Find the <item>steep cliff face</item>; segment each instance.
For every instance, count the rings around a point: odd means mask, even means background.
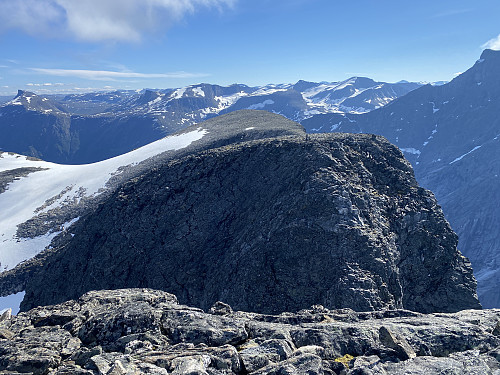
[[[469,69],[446,85],[436,87],[426,86],[418,89],[382,108],[363,115],[346,115],[333,114],[316,116],[301,123],[309,131],[363,132],[382,135],[399,147],[413,165],[418,182],[424,187],[433,191],[453,229],[460,236],[459,248],[471,260],[478,283],[478,292],[481,303],[486,307],[500,307],[500,295],[498,291],[500,283],[500,205],[494,203],[500,200],[499,179],[500,169],[500,51],[485,50],[478,61]]]
[[[25,285],[26,295],[21,308],[25,310],[38,305],[54,304],[78,296],[90,290],[130,287],[151,287],[175,293],[180,301],[206,309],[219,299],[240,310],[270,313],[293,311],[319,303],[329,308],[349,308],[364,310],[403,308],[422,312],[449,311],[480,307],[475,294],[475,283],[469,263],[456,249],[457,237],[450,228],[432,194],[416,184],[411,167],[398,149],[381,137],[366,135],[329,134],[304,137],[285,137],[254,141],[201,152],[178,160],[169,161],[130,181],[107,198],[94,212],[79,220],[59,246],[10,274],[29,272]]]

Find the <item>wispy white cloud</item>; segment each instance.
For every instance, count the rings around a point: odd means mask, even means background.
[[[61,85],[63,84],[49,83],[28,83],[25,85],[29,86],[38,87],[55,86],[57,85]]]
[[[106,80],[111,81],[121,79],[128,79],[132,78],[137,79],[172,78],[191,78],[204,77],[208,76],[207,74],[182,72],[162,73],[149,73],[127,72],[122,72],[99,70],[81,70],[59,69],[31,68],[32,71],[48,75],[63,77],[71,77],[92,80]]]
[[[484,49],[500,50],[500,35],[499,35],[496,37],[491,39],[487,42],[481,46]]]
[[[44,34],[49,35],[61,35],[65,32],[69,32],[78,39],[95,42],[104,40],[121,41],[139,41],[145,33],[167,28],[187,14],[196,12],[203,8],[214,7],[220,9],[233,6],[237,0],[86,0],[82,1],[72,0],[0,0],[0,29],[20,29],[32,35]]]

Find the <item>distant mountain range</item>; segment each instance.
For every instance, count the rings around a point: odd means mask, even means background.
[[[478,293],[484,307],[500,307],[500,229],[500,129],[500,51],[485,50],[474,66],[447,84],[437,87],[428,85],[415,90],[380,109],[364,114],[326,114],[314,116],[301,122],[308,132],[344,132],[380,134],[399,147],[413,166],[418,181],[425,187],[434,192],[447,218],[459,236],[459,248],[472,262],[478,282]]]
[[[82,164],[104,160],[130,151],[191,125],[218,115],[241,109],[262,109],[282,115],[295,121],[300,121],[317,114],[332,113],[364,113],[385,105],[397,98],[421,86],[420,83],[399,82],[394,84],[377,82],[367,78],[355,77],[342,82],[332,83],[319,83],[300,81],[295,84],[270,85],[259,87],[252,87],[237,84],[226,87],[208,84],[200,84],[178,89],[126,91],[59,96],[41,96],[21,90],[15,98],[0,106],[0,150],[15,152],[53,162],[75,164]]]

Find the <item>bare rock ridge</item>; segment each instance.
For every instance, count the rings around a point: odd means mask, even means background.
[[[262,375],[266,374],[329,375],[469,374],[496,375],[500,372],[500,310],[468,310],[450,314],[421,314],[405,310],[395,310],[379,312],[355,312],[349,309],[332,310],[318,305],[297,312],[268,315],[233,311],[229,305],[218,302],[206,313],[199,309],[178,304],[175,296],[165,292],[148,289],[121,289],[89,292],[80,298],[57,305],[36,308],[12,317],[8,315],[0,317],[0,372],[14,374],[24,373],[61,375],[148,374]]]
[[[223,146],[161,163],[125,184],[107,197],[96,209],[80,219],[52,249],[0,277],[0,283],[26,291],[22,310],[76,298],[91,290],[143,287],[159,289],[176,294],[181,302],[206,309],[219,299],[240,310],[268,313],[299,310],[319,303],[328,308],[351,308],[358,311],[402,308],[422,312],[452,312],[470,308],[480,308],[475,292],[475,282],[469,262],[456,248],[457,238],[446,221],[432,194],[417,185],[411,167],[398,149],[381,137],[368,135],[329,134],[324,135],[276,137]]]

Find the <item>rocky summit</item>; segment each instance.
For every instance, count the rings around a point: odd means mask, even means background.
[[[52,248],[0,276],[1,288],[26,292],[21,308],[25,311],[36,306],[52,304],[74,299],[91,290],[145,287],[176,293],[180,302],[207,309],[220,299],[239,310],[267,313],[297,311],[318,303],[330,309],[349,308],[358,311],[389,309],[406,309],[421,312],[453,312],[470,308],[480,308],[475,292],[476,286],[468,260],[457,251],[457,238],[446,221],[432,193],[418,186],[411,167],[399,150],[382,137],[369,135],[328,134],[321,135],[281,137],[257,140],[206,150],[160,164],[126,183],[103,200],[96,209],[83,217],[55,241]]]
[[[450,314],[422,314],[404,310],[392,310],[380,312],[355,312],[350,309],[331,310],[319,305],[293,313],[269,315],[233,311],[229,305],[218,301],[206,312],[199,309],[178,304],[175,295],[149,289],[124,289],[109,291],[89,292],[78,299],[52,306],[36,308],[12,317],[7,312],[0,317],[0,373],[19,374],[23,373],[60,375],[109,374],[195,374],[199,375],[248,374],[346,375],[453,374],[499,375],[500,371],[500,310],[468,310]]]
[[[382,135],[399,147],[413,165],[418,182],[424,187],[433,191],[452,227],[459,237],[459,248],[471,261],[478,283],[478,296],[484,307],[500,307],[500,237],[498,229],[500,225],[500,205],[491,203],[500,201],[499,181],[500,171],[500,51],[485,50],[473,66],[447,84],[440,86],[424,86],[380,109],[363,115],[341,115],[337,114],[319,115],[301,123],[309,131],[363,132]]]

